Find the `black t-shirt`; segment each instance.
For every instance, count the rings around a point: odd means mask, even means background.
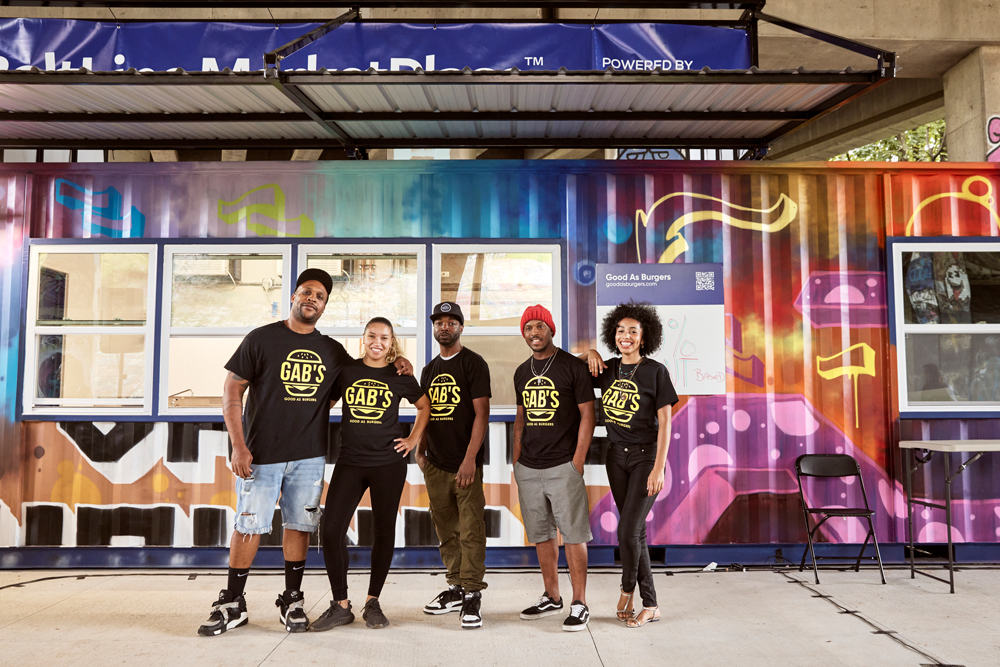
[[[623,365],[620,358],[616,357],[607,362],[607,368],[596,378],[592,377],[593,387],[601,389],[601,404],[610,441],[625,443],[655,443],[657,439],[658,420],[657,411],[664,406],[676,404],[679,400],[667,370],[663,364],[648,358],[642,359],[638,365]]]
[[[535,469],[548,469],[571,461],[575,454],[581,417],[578,405],[594,401],[594,395],[587,363],[558,348],[553,359],[536,360],[532,357],[517,368],[514,377],[517,405],[524,407],[525,425],[519,462],[524,466]],[[542,376],[534,376],[542,371],[550,360],[552,364]]]
[[[398,461],[404,457],[394,449],[396,439],[404,436],[398,418],[399,405],[402,398],[406,398],[414,404],[424,395],[414,377],[397,375],[397,370],[392,364],[382,368],[376,368],[365,365],[362,359],[356,359],[344,366],[337,380],[335,391],[342,398],[341,447],[337,463],[366,467],[382,466]]]
[[[253,330],[246,336],[224,368],[249,382],[247,402],[243,417],[245,439],[255,464],[269,464],[300,460],[325,455],[328,449],[329,431],[330,397],[337,375],[350,358],[341,344],[315,330],[308,334],[299,334],[289,329],[284,322],[277,322]]]
[[[431,414],[427,429],[428,444],[427,457],[436,468],[452,473],[457,473],[467,451],[471,439],[475,414],[473,399],[491,396],[489,369],[485,360],[472,350],[464,347],[458,354],[446,360],[437,355],[423,370],[420,383],[422,389],[429,397],[431,404]],[[476,466],[483,466],[484,448],[481,446],[476,457]]]

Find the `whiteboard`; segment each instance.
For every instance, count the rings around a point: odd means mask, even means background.
[[[676,392],[680,395],[716,395],[726,393],[725,305],[714,304],[710,305],[683,305],[655,306],[663,326],[663,343],[659,351],[649,357],[664,364],[670,373]],[[597,325],[599,333],[604,316],[612,310],[615,306],[597,306]],[[598,340],[598,351],[604,359],[609,359],[614,355]]]

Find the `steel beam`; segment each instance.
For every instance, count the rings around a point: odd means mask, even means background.
[[[754,0],[711,2],[672,0],[601,0],[599,4],[591,0],[433,0],[426,2],[415,0],[371,0],[359,4],[365,8],[427,9],[432,8],[450,9],[509,8],[513,9],[532,8],[548,9],[573,8],[593,8],[598,4],[603,8],[656,10],[661,9],[761,9],[767,0]],[[163,8],[172,9],[214,8],[330,9],[333,5],[328,0],[0,0],[0,6],[37,7]]]
[[[84,113],[0,112],[0,128],[4,122],[144,124],[174,123],[178,124],[304,122],[315,121],[317,117],[323,122],[401,122],[405,121],[458,122],[490,121],[557,122],[592,122],[615,121],[639,122],[688,121],[807,121],[815,114],[805,111],[655,111],[641,112],[619,111],[516,111],[482,112],[467,111],[455,112],[405,111],[395,112],[327,112],[317,111],[315,117],[305,113],[136,113],[130,114],[108,113]]]
[[[15,149],[43,149],[176,150],[199,149],[227,150],[252,148],[257,149],[310,149],[343,148],[350,154],[352,150],[360,153],[364,149],[395,148],[485,148],[508,147],[535,148],[618,148],[625,146],[637,148],[652,147],[677,148],[755,148],[767,144],[764,138],[719,138],[677,137],[655,138],[520,138],[450,138],[370,139],[356,140],[356,146],[346,147],[338,140],[332,137],[327,139],[210,139],[107,140],[99,139],[20,139],[0,138],[0,148]]]
[[[779,71],[611,71],[520,71],[515,68],[510,71],[461,71],[435,72],[413,71],[377,72],[373,70],[356,72],[324,71],[315,72],[291,71],[281,73],[282,82],[288,85],[478,85],[501,84],[505,85],[558,84],[581,85],[717,85],[722,84],[745,85],[832,85],[871,84],[883,77],[878,70],[845,72]],[[215,86],[254,86],[272,84],[263,79],[260,72],[138,72],[131,70],[124,72],[47,71],[35,70],[0,71],[0,84],[45,85]]]

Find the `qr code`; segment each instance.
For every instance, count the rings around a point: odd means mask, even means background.
[[[714,280],[715,276],[714,272],[695,272],[695,277],[696,283],[695,287],[696,291],[713,290],[715,289]]]

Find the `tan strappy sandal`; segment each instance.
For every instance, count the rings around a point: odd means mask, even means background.
[[[626,627],[631,628],[637,628],[646,624],[646,623],[659,621],[661,617],[658,607],[643,607],[639,614],[631,618],[626,621]],[[649,612],[648,615],[643,616],[645,612]]]
[[[633,601],[635,590],[631,593],[626,593],[620,588],[620,598],[616,610],[617,619],[626,623],[635,616]]]

